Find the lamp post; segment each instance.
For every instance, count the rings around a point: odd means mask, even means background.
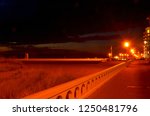
[[[110,53],[108,53],[108,55],[110,59],[111,60],[112,60],[112,56],[113,58],[112,53],[112,45],[110,48]]]
[[[110,49],[111,53],[111,60],[113,56],[112,51],[112,45]]]
[[[128,53],[128,49],[130,45],[129,42],[125,41],[127,42],[124,42],[124,46],[126,49],[126,54],[129,54]],[[129,58],[127,57],[126,57],[127,59]],[[127,56],[128,55],[126,55],[126,56]]]

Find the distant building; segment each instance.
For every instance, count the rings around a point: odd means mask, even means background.
[[[146,27],[148,28],[145,28],[144,37],[143,35],[144,43],[144,58],[146,59],[150,59],[150,27]],[[150,18],[147,18],[149,21],[150,23]]]

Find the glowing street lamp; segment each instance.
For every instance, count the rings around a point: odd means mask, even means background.
[[[113,57],[112,56],[112,53],[108,53],[109,58]]]
[[[119,56],[122,56],[122,53],[119,53]]]
[[[124,45],[127,49],[129,46],[129,42],[125,42]]]
[[[135,50],[133,48],[129,51],[133,54],[135,53]]]
[[[125,41],[127,42],[124,42],[124,47],[126,47],[126,53],[127,55],[128,53],[128,49],[127,49],[130,45],[129,42]],[[128,56],[126,56],[126,59],[128,59]]]

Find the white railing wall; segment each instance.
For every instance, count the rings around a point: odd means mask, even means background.
[[[45,99],[61,99],[59,98],[66,99],[72,99],[81,98],[85,98],[92,94],[95,90],[101,86],[106,82],[112,78],[115,75],[127,66],[129,62],[124,62],[119,64],[102,71],[95,74],[90,75],[80,78],[77,79],[60,85],[50,88],[40,92],[38,92],[34,94],[24,97],[26,99]]]

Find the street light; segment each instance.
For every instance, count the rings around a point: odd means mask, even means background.
[[[127,42],[124,42],[124,47],[126,47],[126,53],[127,55],[128,53],[128,49],[127,49],[130,45],[129,42],[125,41]],[[126,57],[127,59],[129,58],[127,57]]]
[[[108,55],[111,61],[113,56],[112,49],[112,45],[110,48],[110,53],[108,53]]]
[[[113,57],[112,56],[112,54],[110,53],[108,53],[109,58]]]
[[[127,49],[129,46],[129,42],[125,42],[124,45]]]
[[[135,52],[135,51],[132,47],[132,49],[130,49],[130,51],[133,55]]]

